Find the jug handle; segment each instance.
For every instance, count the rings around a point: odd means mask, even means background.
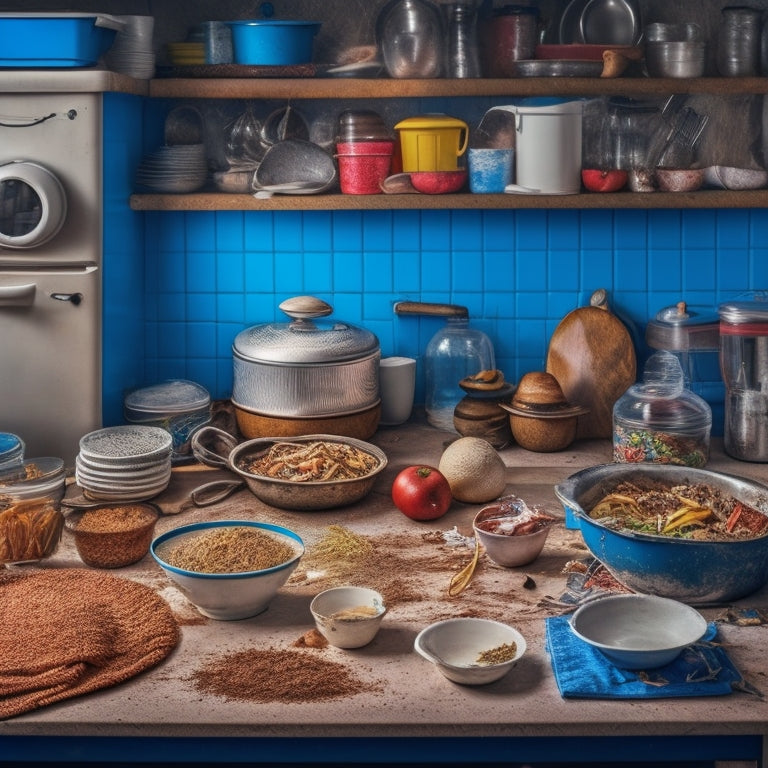
[[[468,125],[464,124],[463,128],[461,128],[462,141],[458,149],[457,153],[457,157],[463,155],[466,151],[468,146],[469,136],[469,129]]]

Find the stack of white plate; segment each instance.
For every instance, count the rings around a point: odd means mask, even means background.
[[[153,44],[154,16],[124,15],[116,17],[124,22],[124,28],[117,33],[115,40],[105,57],[105,62],[111,70],[139,79],[150,79],[154,76],[156,61]]]
[[[151,498],[162,492],[168,486],[171,476],[172,437],[169,432],[159,427],[135,425],[104,428],[87,434],[81,438],[75,465],[75,478],[85,495],[92,499],[108,501],[139,501]]]
[[[136,174],[136,183],[141,186],[150,188],[160,192],[175,192],[184,193],[196,191],[204,185],[208,177],[205,144],[185,144],[165,145],[142,159]]]

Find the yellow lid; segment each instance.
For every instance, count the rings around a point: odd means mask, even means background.
[[[396,130],[405,129],[424,129],[447,128],[467,128],[467,124],[462,120],[441,114],[426,114],[428,115],[417,116],[404,119],[394,126]]]

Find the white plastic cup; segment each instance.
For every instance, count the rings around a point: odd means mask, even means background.
[[[387,426],[393,426],[401,424],[408,420],[413,408],[415,389],[416,367],[416,360],[412,358],[396,356],[381,359],[380,366],[381,412],[380,424]]]

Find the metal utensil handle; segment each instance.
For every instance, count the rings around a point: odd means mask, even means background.
[[[190,440],[191,449],[195,458],[202,463],[212,467],[217,467],[230,468],[228,456],[231,451],[236,447],[237,443],[234,437],[227,432],[218,428],[209,426],[204,426],[194,432]],[[211,450],[201,443],[202,437],[216,437],[227,447],[228,453],[224,456]]]
[[[394,304],[394,312],[399,315],[421,315],[447,317],[459,317],[468,318],[469,314],[468,309],[464,306],[448,304],[424,302],[399,301]]]

